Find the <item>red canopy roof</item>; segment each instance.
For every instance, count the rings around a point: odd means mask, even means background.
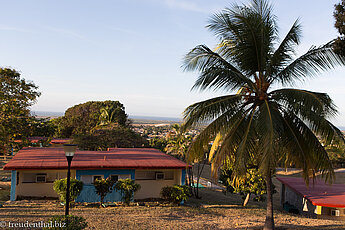
[[[54,138],[49,142],[52,144],[66,144],[72,141],[72,139],[70,138]]]
[[[83,151],[77,150],[72,161],[71,166],[72,169],[129,169],[138,168],[142,169],[157,168],[186,168],[186,163],[155,149],[141,148],[116,148],[109,151]],[[24,148],[17,153],[9,163],[4,166],[4,170],[33,169],[67,169],[67,162],[63,148],[32,148]]]
[[[311,181],[308,188],[302,178],[290,177],[281,177],[277,178],[280,182],[286,185],[291,189],[305,198],[312,202],[313,205],[323,206],[326,207],[330,207],[345,208],[345,184],[331,184],[333,185],[325,184],[321,179],[316,179],[314,183]]]

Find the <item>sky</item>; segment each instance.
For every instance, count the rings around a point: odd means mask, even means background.
[[[21,0],[0,0],[1,7],[0,22],[0,66],[13,68],[21,72],[22,77],[35,83],[42,94],[31,109],[35,111],[63,112],[69,107],[92,100],[118,100],[123,103],[129,115],[144,116],[179,117],[187,106],[196,102],[224,94],[224,92],[205,92],[191,91],[192,86],[197,77],[197,73],[184,72],[181,66],[184,55],[196,45],[205,44],[214,49],[218,41],[205,27],[211,15],[222,10],[235,2],[239,3],[248,1],[218,0],[97,0]],[[334,4],[341,1],[327,0],[272,0],[274,11],[278,18],[278,24],[281,38],[285,35],[296,19],[300,18],[303,31],[303,38],[297,54],[302,55],[313,45],[319,46],[337,37],[333,19]],[[304,89],[328,93],[338,107],[339,115],[332,121],[337,125],[345,126],[345,83],[344,68],[338,68],[332,71],[324,73],[297,86]]]

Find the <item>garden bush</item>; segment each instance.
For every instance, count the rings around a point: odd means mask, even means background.
[[[59,215],[61,216],[55,216],[51,218],[48,222],[49,225],[52,225],[49,227],[42,228],[46,230],[48,229],[53,230],[62,230],[60,229],[67,230],[81,230],[86,228],[87,227],[87,223],[84,217],[69,215],[67,217],[63,215]]]
[[[66,202],[66,198],[67,182],[67,178],[63,178],[65,179],[56,180],[55,179],[53,188],[55,191],[60,197],[61,202],[67,203]],[[77,198],[81,191],[83,187],[83,182],[80,181],[76,179],[71,178],[70,183],[70,200],[69,198],[70,204]]]
[[[138,183],[137,185],[134,180],[130,179],[119,179],[115,185],[115,189],[121,192],[122,196],[122,201],[127,205],[129,205],[134,196],[134,193],[138,191],[141,187]]]
[[[189,196],[191,196],[189,188],[187,185],[176,185],[172,186],[167,186],[162,188],[161,193],[162,198],[172,203],[178,204],[187,200]]]
[[[109,193],[112,192],[113,188],[114,182],[109,176],[107,179],[102,178],[100,179],[96,179],[94,183],[93,183],[95,187],[96,191],[96,192],[101,198],[101,208],[104,201],[105,196]]]

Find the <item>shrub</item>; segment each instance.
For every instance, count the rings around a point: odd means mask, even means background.
[[[62,215],[60,216],[55,216],[51,218],[48,222],[49,226],[50,225],[55,227],[47,227],[42,229],[59,230],[61,229],[66,230],[81,230],[86,228],[87,227],[87,223],[85,219],[83,217],[70,215],[66,216]]]
[[[100,179],[96,179],[94,183],[93,183],[95,187],[96,191],[96,192],[101,198],[101,207],[102,205],[105,197],[108,193],[112,192],[113,184],[114,186],[114,181],[109,177],[106,179],[102,178]]]
[[[65,179],[56,180],[55,179],[53,188],[55,191],[60,197],[61,202],[66,202],[66,198],[67,182],[67,178],[63,178]],[[83,187],[83,182],[80,181],[76,179],[71,178],[70,183],[70,196],[69,198],[70,204],[77,198],[81,191]]]
[[[177,204],[182,203],[180,202],[185,201],[187,200],[190,195],[191,197],[190,191],[187,185],[175,185],[173,186],[167,186],[162,188],[161,193],[162,198],[170,202]]]
[[[129,204],[133,198],[135,192],[136,192],[142,187],[138,184],[136,184],[134,180],[130,179],[119,179],[115,185],[115,189],[122,192],[122,200],[125,204],[129,205]]]

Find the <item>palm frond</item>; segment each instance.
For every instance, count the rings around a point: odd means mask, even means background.
[[[334,53],[332,46],[333,42],[330,42],[320,47],[314,47],[316,46],[311,47],[307,53],[301,56],[295,60],[287,66],[279,73],[274,77],[273,81],[277,81],[284,85],[293,84],[296,80],[301,81],[305,80],[305,78],[313,76],[320,73],[320,72],[332,69],[337,66],[345,65],[345,58],[341,56]]]
[[[287,110],[291,111],[302,119],[307,122],[308,127],[316,134],[323,138],[324,143],[327,145],[332,143],[332,141],[345,142],[345,140],[340,130],[330,123],[327,119],[333,117],[337,112],[336,108],[331,99],[327,94],[308,91],[307,90],[293,89],[286,88],[273,91],[270,94],[271,98],[282,106]]]
[[[287,34],[280,44],[279,46],[273,54],[269,61],[269,64],[267,68],[267,74],[270,78],[279,72],[292,61],[295,55],[295,46],[299,44],[300,43],[301,33],[301,27],[299,21],[300,20],[296,20]]]
[[[276,38],[277,31],[275,24],[275,18],[270,11],[270,7],[267,1],[260,1],[253,1],[253,7],[241,6],[234,5],[232,8],[227,8],[221,12],[212,16],[210,22],[207,27],[217,35],[221,39],[223,44],[219,49],[219,54],[235,63],[247,76],[253,76],[257,72],[263,72],[266,67],[266,60],[268,59],[268,55],[271,51],[273,42]]]
[[[267,170],[269,170],[276,165],[277,161],[277,157],[276,152],[278,147],[276,142],[280,135],[283,129],[281,122],[280,115],[276,113],[278,105],[276,103],[265,100],[260,106],[256,120],[256,126],[255,126],[257,134],[257,140],[259,140],[257,152],[255,157],[256,157],[258,161],[258,165],[261,171],[265,174],[267,173]]]
[[[281,143],[289,154],[292,161],[297,167],[301,167],[303,170],[303,176],[306,182],[309,183],[309,177],[315,177],[316,173],[320,172],[322,176],[325,176],[327,181],[331,182],[334,178],[334,172],[332,166],[332,164],[329,159],[327,151],[323,147],[318,139],[305,123],[299,118],[295,115],[289,111],[285,111],[282,115],[282,119],[287,128],[286,127],[286,132],[282,133],[282,138]]]
[[[204,124],[211,121],[215,119],[222,114],[226,112],[235,113],[238,108],[243,97],[242,95],[237,94],[235,95],[228,95],[214,98],[193,104],[186,108],[184,112],[184,129],[187,129],[198,124],[202,123]]]
[[[226,157],[228,157],[235,160],[236,169],[234,167],[235,174],[240,175],[244,175],[245,171],[246,163],[251,152],[253,152],[255,141],[253,138],[253,129],[250,129],[252,120],[255,113],[255,109],[251,108],[237,113],[233,116],[231,121],[232,125],[228,130],[225,135],[223,139],[221,147],[217,153],[214,158],[214,164],[218,167],[220,167],[224,161]],[[247,138],[243,139],[245,134]],[[239,148],[240,144],[241,146],[240,151]]]
[[[218,133],[213,142],[208,157],[208,159],[211,164],[211,175],[215,178],[217,178],[218,174],[218,169],[215,165],[213,161],[213,159],[221,144],[223,137],[224,136],[220,133]]]
[[[216,52],[214,52],[205,45],[199,45],[190,51],[185,57],[183,66],[184,70],[189,71],[199,71],[201,75],[199,77],[192,89],[197,89],[204,90],[208,88],[219,89],[220,87],[224,87],[230,89],[237,89],[243,85],[247,85],[254,88],[254,83],[240,72],[235,65],[233,65],[229,62],[223,58]]]

